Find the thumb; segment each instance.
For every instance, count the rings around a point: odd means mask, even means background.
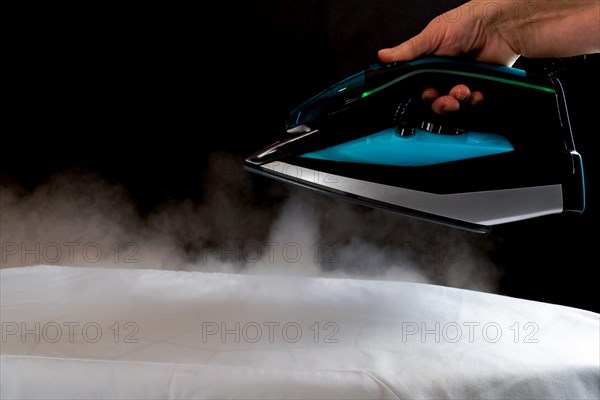
[[[385,63],[390,63],[396,61],[409,61],[426,54],[430,53],[431,46],[429,42],[429,35],[422,33],[410,39],[395,47],[379,50],[378,55],[381,61]]]

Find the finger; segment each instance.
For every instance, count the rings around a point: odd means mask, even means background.
[[[451,89],[449,93],[449,95],[455,98],[461,103],[463,103],[469,101],[472,94],[470,90],[466,85],[460,84]]]
[[[448,96],[442,96],[438,98],[433,102],[432,107],[433,111],[438,114],[443,115],[458,111],[460,108],[460,103],[455,97],[447,95]]]
[[[395,47],[381,50],[378,53],[380,60],[385,63],[390,63],[396,61],[407,61],[412,60],[422,55],[430,53],[429,35],[422,33],[410,39]]]
[[[474,108],[479,106],[484,100],[484,96],[481,92],[477,91],[473,91],[471,94],[470,103],[469,101],[470,106]]]
[[[421,96],[421,99],[425,102],[429,104],[433,103],[435,99],[437,99],[440,95],[439,91],[437,89],[433,88],[428,88],[423,91],[423,92]]]

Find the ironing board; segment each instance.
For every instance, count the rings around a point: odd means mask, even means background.
[[[23,398],[100,398],[177,399],[188,398],[273,399],[370,399],[525,398],[599,398],[600,315],[578,309],[441,286],[387,281],[154,270],[36,266],[1,269],[1,398]]]

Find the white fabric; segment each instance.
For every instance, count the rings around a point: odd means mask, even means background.
[[[483,398],[599,398],[600,383],[600,323],[598,314],[571,308],[458,289],[422,284],[380,281],[263,276],[153,270],[130,270],[41,266],[1,270],[1,398],[258,398],[380,399]]]

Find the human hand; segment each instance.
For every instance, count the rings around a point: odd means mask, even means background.
[[[407,61],[426,55],[433,54],[443,56],[467,56],[479,61],[512,66],[520,55],[531,57],[566,57],[581,54],[600,52],[600,1],[590,0],[568,0],[538,1],[504,0],[500,2],[492,0],[476,0],[464,4],[439,16],[430,22],[420,34],[395,47],[380,50],[378,54],[381,62]],[[462,84],[451,90],[449,94],[440,97],[436,89],[432,88],[426,89],[422,96],[426,101],[430,101],[435,112],[441,114],[458,110],[463,105],[478,105],[483,99],[483,95],[477,91],[472,92]]]
[[[465,55],[475,60],[511,66],[520,55],[532,58],[566,57],[600,52],[600,0],[543,0],[537,1],[507,0],[475,0],[468,2],[433,19],[420,34],[395,47],[380,50],[378,54],[382,62],[408,61],[424,55],[432,54],[451,57]]]
[[[494,29],[493,19],[498,19],[498,17],[483,16],[476,12],[480,7],[481,1],[476,4],[469,2],[453,10],[447,12],[437,17],[429,23],[421,33],[395,47],[379,50],[378,55],[382,62],[389,63],[396,61],[408,61],[424,55],[432,54],[452,57],[466,54],[479,61],[508,65],[512,65],[520,55],[506,37]]]
[[[468,52],[478,60],[511,65],[517,59],[518,55],[502,37],[495,37],[487,34],[485,27],[474,18],[469,18],[455,23],[456,15],[467,15],[467,11],[472,12],[466,4],[457,9],[448,12],[431,21],[420,34],[393,48],[380,50],[378,54],[381,61],[388,63],[396,61],[408,61],[425,54],[433,54],[445,56],[457,56]],[[427,88],[422,95],[422,100],[430,104],[434,112],[442,115],[457,111],[462,107],[475,107],[482,102],[484,98],[482,93],[477,91],[472,92],[466,85],[458,85],[451,89],[447,95],[441,95],[436,88]]]

